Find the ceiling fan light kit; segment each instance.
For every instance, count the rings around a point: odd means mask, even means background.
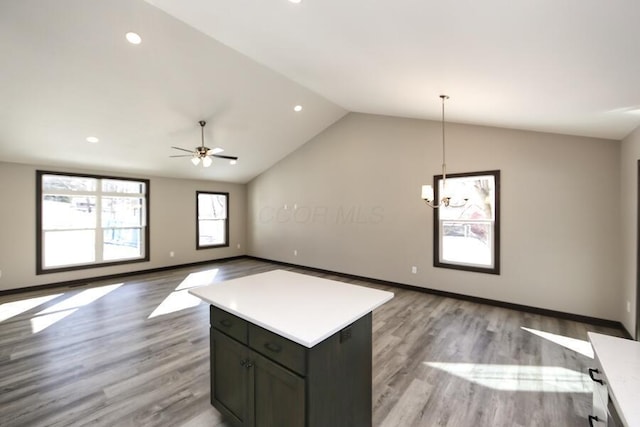
[[[174,155],[169,157],[192,157],[190,159],[194,166],[198,166],[202,162],[202,167],[209,167],[212,163],[212,157],[226,159],[230,160],[230,164],[233,165],[237,164],[238,157],[217,154],[225,150],[218,147],[211,149],[204,145],[204,128],[206,124],[206,121],[202,120],[198,122],[201,127],[201,145],[193,150],[190,150],[179,147],[172,146],[171,148],[187,152],[192,154],[186,155]]]

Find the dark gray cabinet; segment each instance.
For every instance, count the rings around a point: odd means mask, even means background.
[[[231,338],[212,328],[211,343],[211,376],[212,380],[211,397],[211,403],[234,423],[240,426],[247,426],[252,425],[249,407],[250,370],[246,366],[250,356],[250,352],[248,348]],[[215,388],[213,385],[215,378]]]
[[[210,306],[211,332],[211,404],[222,413],[231,425],[243,427],[371,427],[372,404],[371,399],[371,312],[365,316],[311,348],[305,347],[215,307]]]

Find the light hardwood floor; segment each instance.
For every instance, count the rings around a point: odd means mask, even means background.
[[[125,280],[89,283],[85,286],[28,293],[0,298],[0,426],[227,426],[209,403],[208,307],[203,303],[195,305],[184,289],[193,285],[219,281],[284,267],[256,260],[243,259],[160,273],[132,276]],[[586,351],[587,330],[621,336],[621,331],[396,288],[293,268],[286,269],[395,292],[395,299],[373,312],[373,425],[386,427],[423,426],[585,426],[591,403],[591,384],[585,371],[594,364]]]

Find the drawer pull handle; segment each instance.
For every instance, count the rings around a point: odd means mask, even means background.
[[[588,370],[590,378],[595,382],[599,383],[599,384],[603,385],[605,383],[600,379],[598,379],[594,378],[593,374],[595,373],[599,374],[599,370],[597,369],[589,368]]]
[[[266,342],[264,345],[265,348],[270,351],[275,353],[279,353],[282,349],[281,346],[278,345],[270,342]]]
[[[233,323],[231,320],[227,319],[223,319],[218,322],[223,326],[228,328],[228,327],[232,327]]]
[[[588,418],[590,427],[594,427],[593,421],[598,422],[600,422],[600,419],[596,416],[589,415]]]
[[[251,361],[247,359],[248,360],[243,360],[240,362],[241,366],[242,366],[248,369],[252,367],[253,365]]]

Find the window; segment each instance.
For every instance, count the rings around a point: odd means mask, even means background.
[[[148,205],[149,181],[99,176],[36,171],[37,213],[37,274],[65,271],[149,260]]]
[[[494,274],[500,274],[499,228],[500,211],[499,207],[500,171],[489,171],[446,175],[446,191],[442,187],[442,176],[435,176],[436,200],[441,200],[440,194],[453,196],[450,207],[442,206],[434,212],[434,266],[448,268]],[[468,198],[467,204],[462,205],[461,198]]]
[[[229,197],[229,193],[209,192],[201,192],[199,191],[195,193],[197,197],[196,246],[197,249],[202,249],[216,247],[224,247],[229,246],[228,240],[229,230],[228,216],[229,210],[228,205]]]

